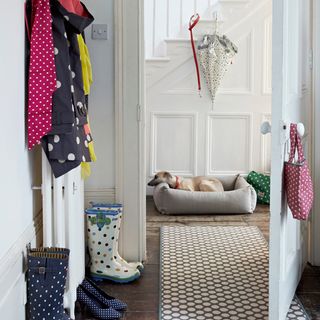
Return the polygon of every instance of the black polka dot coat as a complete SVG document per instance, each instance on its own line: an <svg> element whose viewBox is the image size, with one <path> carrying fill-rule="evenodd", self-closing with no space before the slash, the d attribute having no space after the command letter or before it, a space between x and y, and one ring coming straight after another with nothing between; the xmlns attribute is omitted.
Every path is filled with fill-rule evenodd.
<svg viewBox="0 0 320 320"><path fill-rule="evenodd" d="M85 127L87 124L87 108L83 85L81 61L77 35L83 32L85 28L91 24L94 19L87 9L83 4L87 16L82 16L69 12L60 4L58 0L51 0L51 6L52 24L57 83L56 90L53 95L52 118L52 129L49 134L42 139L42 146L46 154L55 176L58 177L79 166L81 162L90 162L91 160L88 147L88 143L92 140L91 134L86 133Z"/></svg>

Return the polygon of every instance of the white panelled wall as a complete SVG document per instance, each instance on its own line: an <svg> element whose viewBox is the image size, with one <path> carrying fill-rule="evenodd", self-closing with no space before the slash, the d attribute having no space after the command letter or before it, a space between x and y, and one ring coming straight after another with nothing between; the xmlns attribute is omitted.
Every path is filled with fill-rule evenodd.
<svg viewBox="0 0 320 320"><path fill-rule="evenodd" d="M266 173L270 171L270 137L260 135L260 126L263 121L270 121L271 105L271 49L272 39L271 0L223 0L217 1L197 0L183 1L168 1L156 0L146 2L145 14L146 58L147 152L147 177L151 177L156 171L167 170L182 176L230 174L241 173L245 174L254 169ZM202 19L194 30L195 36L199 39L204 34L213 30L213 11L217 10L224 21L219 23L219 31L226 34L240 49L221 84L213 110L204 79L202 79L202 98L197 91L197 80L187 26L189 18L197 9Z"/></svg>
<svg viewBox="0 0 320 320"><path fill-rule="evenodd" d="M1 126L3 137L1 141L1 152L0 163L1 169L0 197L1 203L1 217L0 232L1 236L0 247L0 319L23 320L25 316L26 288L25 273L25 257L27 244L31 242L33 246L41 244L42 219L41 212L41 202L40 191L32 191L32 185L41 185L41 151L38 146L31 152L27 150L25 130L25 79L24 75L25 69L25 56L24 5L24 0L0 1L0 12L4 13L0 22L1 36L1 52L0 67L3 75L0 79L0 84L2 95L2 104L1 108L4 117Z"/></svg>

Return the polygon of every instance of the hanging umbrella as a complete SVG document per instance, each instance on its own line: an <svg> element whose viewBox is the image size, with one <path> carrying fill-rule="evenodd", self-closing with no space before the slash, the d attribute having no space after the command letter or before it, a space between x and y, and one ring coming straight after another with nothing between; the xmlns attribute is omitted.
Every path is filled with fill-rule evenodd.
<svg viewBox="0 0 320 320"><path fill-rule="evenodd" d="M228 67L232 62L233 58L237 52L237 48L225 35L221 36L217 34L211 35L205 35L202 40L198 46L198 53L200 64L201 69L205 77L207 86L211 96L212 104L214 104L215 96L218 89L224 76L228 69Z"/></svg>
<svg viewBox="0 0 320 320"><path fill-rule="evenodd" d="M215 29L213 35L205 34L197 47L197 53L199 57L200 66L203 74L206 80L206 82L212 101L212 105L214 104L216 93L227 70L238 50L236 46L224 35L220 36L217 32L217 17L215 23ZM192 35L192 29L196 24L193 16L190 20L189 30ZM198 88L201 89L199 74L198 76ZM197 61L195 51L194 52L195 61L197 66ZM198 67L196 72L198 73Z"/></svg>

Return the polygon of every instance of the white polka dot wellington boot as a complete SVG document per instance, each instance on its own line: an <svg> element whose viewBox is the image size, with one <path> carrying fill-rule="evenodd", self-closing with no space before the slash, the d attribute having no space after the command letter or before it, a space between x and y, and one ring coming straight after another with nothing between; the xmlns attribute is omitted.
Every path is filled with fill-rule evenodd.
<svg viewBox="0 0 320 320"><path fill-rule="evenodd" d="M117 211L120 215L120 219L118 219L117 223L117 227L115 231L115 238L117 239L119 238L121 222L122 214L122 206L121 204L117 204L97 203L91 203L93 211L94 209L101 210L106 210ZM128 262L120 256L119 252L118 251L118 244L115 249L115 259L119 262L124 266L128 268L138 269L141 273L144 269L144 265L140 262Z"/></svg>
<svg viewBox="0 0 320 320"><path fill-rule="evenodd" d="M59 253L37 252L28 252L28 273L27 277L28 299L28 312L30 320L41 320L45 319L56 320L70 320L69 316L64 312L63 300L67 274L68 268L68 255Z"/></svg>
<svg viewBox="0 0 320 320"><path fill-rule="evenodd" d="M121 213L117 210L103 210L95 208L86 210L87 222L88 247L91 260L90 267L91 277L95 280L101 280L105 279L121 283L128 283L140 277L139 269L127 267L120 262L116 256L118 244L117 231L119 222L121 218Z"/></svg>

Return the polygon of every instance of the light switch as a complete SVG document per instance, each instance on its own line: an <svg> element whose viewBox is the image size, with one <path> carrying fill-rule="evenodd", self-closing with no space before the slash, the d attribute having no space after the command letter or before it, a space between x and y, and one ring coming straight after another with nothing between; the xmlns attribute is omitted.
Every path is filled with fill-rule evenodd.
<svg viewBox="0 0 320 320"><path fill-rule="evenodd" d="M108 40L108 28L107 24L93 24L92 27L92 39L99 40Z"/></svg>

